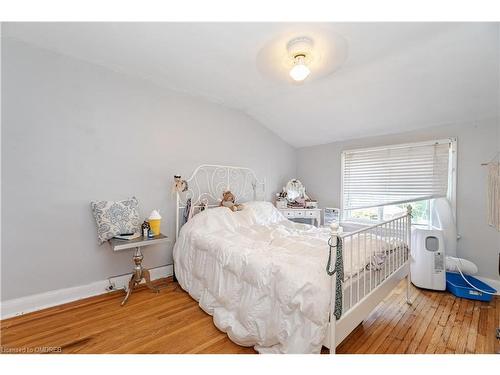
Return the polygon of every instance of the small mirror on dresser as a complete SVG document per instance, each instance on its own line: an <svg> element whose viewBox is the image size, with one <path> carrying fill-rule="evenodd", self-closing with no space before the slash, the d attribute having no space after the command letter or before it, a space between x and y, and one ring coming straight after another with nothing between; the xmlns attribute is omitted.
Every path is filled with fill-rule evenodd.
<svg viewBox="0 0 500 375"><path fill-rule="evenodd" d="M321 209L318 208L317 201L310 198L306 193L306 189L299 179L291 179L283 188L282 192L278 193L276 197L276 206L286 218L291 220L296 219L301 219L300 221L306 220L317 226L321 225Z"/></svg>
<svg viewBox="0 0 500 375"><path fill-rule="evenodd" d="M285 189L286 193L286 198L288 202L292 203L296 202L297 199L301 199L304 198L305 193L305 189L301 182L297 179L293 179L287 182Z"/></svg>

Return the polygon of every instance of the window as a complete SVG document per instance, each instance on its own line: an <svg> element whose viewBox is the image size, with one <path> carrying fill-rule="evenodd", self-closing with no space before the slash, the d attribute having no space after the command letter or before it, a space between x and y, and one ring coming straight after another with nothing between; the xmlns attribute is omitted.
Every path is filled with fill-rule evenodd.
<svg viewBox="0 0 500 375"><path fill-rule="evenodd" d="M412 221L413 224L423 225L427 225L431 224L431 214L432 200L422 200L424 201L410 202L403 204L391 205L347 211L347 215L346 219L364 221L384 221L401 216L407 211L406 206L411 203L413 216Z"/></svg>
<svg viewBox="0 0 500 375"><path fill-rule="evenodd" d="M342 202L344 211L344 219L364 221L375 221L388 220L406 213L406 206L411 203L413 210L413 223L427 225L432 223L432 207L434 198L443 197L448 197L455 209L455 199L456 139L447 139L437 141L344 151L342 155Z"/></svg>

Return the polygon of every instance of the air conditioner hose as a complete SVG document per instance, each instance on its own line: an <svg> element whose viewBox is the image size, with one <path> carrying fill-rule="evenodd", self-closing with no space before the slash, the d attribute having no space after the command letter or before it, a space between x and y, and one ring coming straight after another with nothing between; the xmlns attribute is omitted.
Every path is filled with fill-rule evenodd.
<svg viewBox="0 0 500 375"><path fill-rule="evenodd" d="M460 267L459 267L458 263L463 266L461 262L460 258L455 258L458 262L455 264L460 274L467 284L475 290L485 294L492 295L496 295L496 293L493 293L482 290L478 288L468 281L462 272Z"/></svg>

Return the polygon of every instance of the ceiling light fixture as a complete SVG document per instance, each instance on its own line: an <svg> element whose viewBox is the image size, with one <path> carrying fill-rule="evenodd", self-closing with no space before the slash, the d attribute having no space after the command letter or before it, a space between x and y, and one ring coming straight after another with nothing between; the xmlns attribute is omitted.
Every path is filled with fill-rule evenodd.
<svg viewBox="0 0 500 375"><path fill-rule="evenodd" d="M294 65L292 69L290 70L289 74L292 79L296 81L303 81L310 74L310 70L306 64L305 61L305 55L303 54L299 54L294 57Z"/></svg>
<svg viewBox="0 0 500 375"><path fill-rule="evenodd" d="M310 68L308 67L308 63L311 59L312 40L306 37L301 37L292 40L287 44L287 48L289 55L293 60L293 65L289 72L290 77L294 80L300 82L304 80L308 77L311 72Z"/></svg>

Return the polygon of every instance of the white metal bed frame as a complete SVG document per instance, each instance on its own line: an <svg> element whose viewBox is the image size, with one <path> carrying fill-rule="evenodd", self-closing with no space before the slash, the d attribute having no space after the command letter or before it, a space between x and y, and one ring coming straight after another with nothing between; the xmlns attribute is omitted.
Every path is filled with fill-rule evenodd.
<svg viewBox="0 0 500 375"><path fill-rule="evenodd" d="M335 347L341 343L371 312L394 288L406 275L407 285L406 297L407 303L411 304L409 292L410 280L411 205L405 215L348 233L342 233L333 227L330 240L334 243L346 244L342 248L343 255L347 251L356 251L357 259L367 259L367 240L378 239L378 246L383 243L389 244L389 251L379 248L380 252L386 252L386 260L382 270L376 271L371 267L365 267L350 275L350 281L342 284L342 301L349 301L348 308L342 311L339 319L335 319L335 309L337 278L337 269L331 278L330 321L326 337L323 345L330 349L330 353L335 354ZM262 186L262 194L266 188L264 182L258 180L254 171L248 168L229 166L204 164L196 168L191 176L187 179L188 189L184 192L176 193L176 239L181 227L181 214L186 209L188 199L191 199L191 216L205 209L218 207L223 192L230 189L237 198L239 203L254 200L263 200L263 195L259 196L258 188ZM357 235L357 242L356 250L351 248ZM335 256L331 264L335 264ZM354 258L351 253L351 263Z"/></svg>

